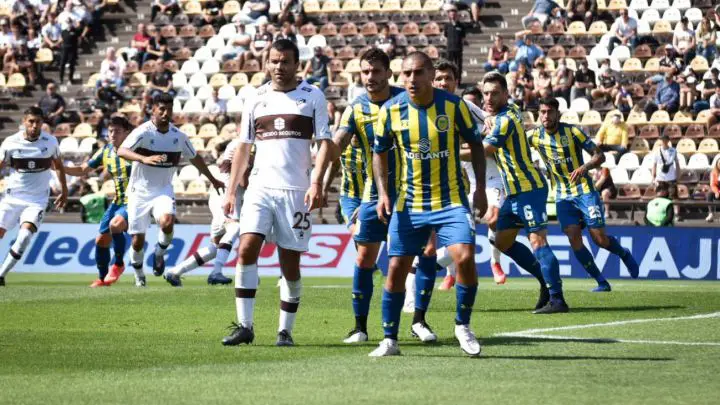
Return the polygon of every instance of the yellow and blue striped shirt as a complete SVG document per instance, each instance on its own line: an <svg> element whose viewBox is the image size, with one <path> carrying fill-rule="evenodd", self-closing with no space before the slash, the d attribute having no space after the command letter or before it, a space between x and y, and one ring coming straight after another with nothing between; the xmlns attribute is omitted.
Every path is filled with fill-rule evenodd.
<svg viewBox="0 0 720 405"><path fill-rule="evenodd" d="M372 147L375 141L375 127L381 107L387 100L380 102L373 102L367 93L358 97L345 109L339 126L355 136L358 142L358 148L360 152L364 171L363 176L364 188L362 194L362 200L368 202L377 200L377 189L373 177L372 167L373 151ZM396 150L388 155L388 166L389 170L388 191L391 198L395 198L399 171L395 169L398 159ZM404 92L404 89L390 86L390 99ZM351 144L343 153L341 161L345 170L346 166L346 158L350 149L354 149ZM343 187L345 183L346 174L344 170L343 177ZM350 162L354 161L357 156L350 156Z"/></svg>
<svg viewBox="0 0 720 405"><path fill-rule="evenodd" d="M594 142L590 139L576 126L564 123L560 123L555 133L550 133L542 127L531 130L528 134L528 139L533 147L538 151L546 166L554 189L556 189L556 200L566 199L590 193L595 190L592 180L587 173L575 182L570 182L570 174L583 164L582 149L591 152L596 148Z"/></svg>
<svg viewBox="0 0 720 405"><path fill-rule="evenodd" d="M342 170L342 174L340 195L349 198L362 198L365 182L366 172L362 149L359 144L359 139L354 135L352 142L342 153L340 159Z"/></svg>
<svg viewBox="0 0 720 405"><path fill-rule="evenodd" d="M119 157L116 150L111 144L107 144L101 149L96 152L87 163L89 167L96 169L103 166L111 175L113 179L115 187L115 196L113 203L119 205L123 205L127 204L127 196L126 192L130 176L132 164L128 161Z"/></svg>
<svg viewBox="0 0 720 405"><path fill-rule="evenodd" d="M528 192L546 187L546 182L540 171L534 167L529 144L522 123L522 115L517 106L509 104L495 116L492 132L485 138L485 142L497 148L495 159L498 165L508 195L514 195L524 192Z"/></svg>
<svg viewBox="0 0 720 405"><path fill-rule="evenodd" d="M442 90L434 89L433 102L426 106L420 106L413 104L406 92L387 102L380 111L375 140L374 150L378 153L388 151L394 146L398 149L402 162L401 166L400 185L396 206L396 211L403 211L407 208L412 212L431 212L453 207L469 206L460 158L460 147L463 142L478 143L482 141L482 137L465 102L461 98Z"/></svg>

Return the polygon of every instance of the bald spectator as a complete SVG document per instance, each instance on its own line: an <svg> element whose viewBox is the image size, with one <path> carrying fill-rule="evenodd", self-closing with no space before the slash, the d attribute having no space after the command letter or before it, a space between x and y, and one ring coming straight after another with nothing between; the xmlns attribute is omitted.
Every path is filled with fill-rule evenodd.
<svg viewBox="0 0 720 405"><path fill-rule="evenodd" d="M101 78L96 85L100 86L100 80L104 80L114 84L117 90L120 91L124 85L124 80L123 78L126 65L124 60L116 55L116 51L114 47L108 47L106 50L106 58L101 62L100 73Z"/></svg>
<svg viewBox="0 0 720 405"><path fill-rule="evenodd" d="M610 30L612 36L608 44L608 52L612 52L616 45L620 44L628 47L634 49L638 42L637 29L637 20L629 16L628 8L620 11L620 15L613 24Z"/></svg>
<svg viewBox="0 0 720 405"><path fill-rule="evenodd" d="M62 120L66 105L63 97L57 93L57 85L51 82L46 87L46 93L42 96L37 104L38 107L42 109L45 118L45 122L52 127L58 125Z"/></svg>
<svg viewBox="0 0 720 405"><path fill-rule="evenodd" d="M665 75L665 80L658 85L655 97L652 101L649 101L645 107L645 113L649 118L657 109L666 111L670 114L673 114L678 111L680 98L680 86L675 80L673 73L667 72Z"/></svg>
<svg viewBox="0 0 720 405"><path fill-rule="evenodd" d="M148 47L151 38L144 23L138 23L137 30L133 37L131 41L131 47L134 51L134 55L131 55L139 65L141 65Z"/></svg>
<svg viewBox="0 0 720 405"><path fill-rule="evenodd" d="M201 124L211 123L215 124L218 129L221 129L227 121L227 101L218 98L218 90L213 88L212 97L206 100L203 111L203 116L201 120Z"/></svg>

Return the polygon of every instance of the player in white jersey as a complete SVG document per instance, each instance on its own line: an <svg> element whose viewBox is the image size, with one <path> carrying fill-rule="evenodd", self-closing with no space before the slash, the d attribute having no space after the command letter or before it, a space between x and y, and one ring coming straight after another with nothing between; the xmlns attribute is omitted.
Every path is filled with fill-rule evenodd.
<svg viewBox="0 0 720 405"><path fill-rule="evenodd" d="M41 131L43 120L43 111L36 107L30 107L24 112L23 121L24 129L4 140L0 146L0 169L8 165L11 171L6 180L6 189L4 198L0 202L0 240L4 237L8 230L12 230L15 226L20 225L16 239L0 267L0 286L5 286L5 277L21 258L25 250L42 223L50 192L50 182L52 178L51 168L56 171L62 188L61 194L55 199L55 207L60 208L65 206L68 192L66 180L57 140L54 136Z"/></svg>
<svg viewBox="0 0 720 405"><path fill-rule="evenodd" d="M289 40L279 40L272 43L267 63L267 69L271 76L271 82L260 87L256 96L246 102L243 113L240 134L241 144L233 159L229 189L239 185L247 188L239 222L241 231L236 272L236 306L238 323L233 323L233 331L221 341L225 345L249 344L254 340L253 319L255 296L259 282L257 262L264 239L277 243L282 276L280 291L280 318L276 345L281 346L293 346L292 332L301 294L300 259L302 252L307 251L312 222L310 211L323 204L322 182L331 154L331 134L328 127L327 103L322 91L304 81L297 82L296 74L299 63L299 52L297 46ZM254 166L250 174L248 186L242 175L248 166L252 144L256 147ZM312 173L311 146L313 134L319 144L315 171ZM228 193L225 208L227 214L237 203L234 194Z"/></svg>
<svg viewBox="0 0 720 405"><path fill-rule="evenodd" d="M136 286L143 287L146 282L143 265L145 234L153 216L160 228L158 240L154 253L153 270L155 276L162 276L165 266L164 256L172 241L175 218L175 201L172 180L183 155L204 175L208 178L217 192L226 186L211 174L201 156L198 155L186 135L170 123L174 98L166 92L157 96L153 101L152 118L131 132L118 150L118 156L133 162L130 180L128 186L128 232L132 237L131 264L135 271Z"/></svg>
<svg viewBox="0 0 720 405"><path fill-rule="evenodd" d="M182 285L180 276L201 266L215 258L214 268L207 280L208 284L213 285L219 284L224 285L232 283L232 279L225 277L222 273L222 269L228 258L233 245L239 234L238 218L245 189L238 187L236 191L236 201L241 202L236 205L234 212L227 216L224 214L223 204L226 194L210 193L208 204L212 215L211 228L211 243L196 252L185 260L176 268L168 271L164 276L167 282L173 286L178 287ZM239 139L235 138L231 141L226 141L218 144L218 151L221 155L217 163L220 169L220 180L227 184L229 180L230 171L233 155L239 143Z"/></svg>

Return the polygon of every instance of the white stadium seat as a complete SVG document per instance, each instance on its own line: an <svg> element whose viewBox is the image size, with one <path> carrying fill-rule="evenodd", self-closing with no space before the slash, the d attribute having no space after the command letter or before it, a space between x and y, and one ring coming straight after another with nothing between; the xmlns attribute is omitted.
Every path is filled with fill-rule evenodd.
<svg viewBox="0 0 720 405"><path fill-rule="evenodd" d="M604 153L605 157L605 162L601 166L607 168L611 169L616 167L617 166L614 154L610 152L606 152Z"/></svg>
<svg viewBox="0 0 720 405"><path fill-rule="evenodd" d="M702 21L703 15L702 11L700 9L696 8L691 8L686 11L684 16L688 19L690 23L694 24L698 24Z"/></svg>
<svg viewBox="0 0 720 405"><path fill-rule="evenodd" d="M217 35L218 35L223 38L223 39L228 40L232 39L237 33L235 25L233 23L229 23L222 26L219 31Z"/></svg>
<svg viewBox="0 0 720 405"><path fill-rule="evenodd" d="M206 45L210 50L214 52L221 48L225 47L225 40L220 35L216 35L209 39Z"/></svg>
<svg viewBox="0 0 720 405"><path fill-rule="evenodd" d="M61 154L74 154L78 152L78 147L79 147L77 138L70 137L66 137L60 141L59 147Z"/></svg>
<svg viewBox="0 0 720 405"><path fill-rule="evenodd" d="M207 46L203 46L196 50L193 56L193 59L197 61L198 63L202 63L208 60L213 58L213 51L209 48Z"/></svg>
<svg viewBox="0 0 720 405"><path fill-rule="evenodd" d="M681 20L682 16L679 10L674 8L670 8L666 10L665 11L662 16L662 19L671 23L671 24L675 24Z"/></svg>
<svg viewBox="0 0 720 405"><path fill-rule="evenodd" d="M641 21L645 21L651 25L652 25L657 21L661 19L660 16L658 9L651 8L645 11L644 11L641 17Z"/></svg>
<svg viewBox="0 0 720 405"><path fill-rule="evenodd" d="M614 47L611 57L612 59L616 59L621 63L630 58L631 58L631 54L630 50L627 46L621 45Z"/></svg>
<svg viewBox="0 0 720 405"><path fill-rule="evenodd" d="M208 84L207 77L204 73L200 72L197 72L191 76L189 81L189 85L195 89L204 86Z"/></svg>
<svg viewBox="0 0 720 405"><path fill-rule="evenodd" d="M187 85L177 90L177 92L175 98L177 100L183 101L183 102L188 100L194 96L194 89L189 85Z"/></svg>
<svg viewBox="0 0 720 405"><path fill-rule="evenodd" d="M180 71L187 76L191 76L196 73L200 71L200 67L199 62L193 59L191 59L186 61L182 64Z"/></svg>
<svg viewBox="0 0 720 405"><path fill-rule="evenodd" d="M195 166L191 165L187 165L180 170L178 177L181 181L185 182L189 182L194 180L200 177L199 170Z"/></svg>
<svg viewBox="0 0 720 405"><path fill-rule="evenodd" d="M622 156L616 166L627 170L632 171L636 170L640 168L640 162L638 156L631 152L628 152Z"/></svg>
<svg viewBox="0 0 720 405"><path fill-rule="evenodd" d="M633 0L630 2L629 9L630 9L638 11L643 11L649 8L648 1L649 0Z"/></svg>
<svg viewBox="0 0 720 405"><path fill-rule="evenodd" d="M640 168L634 172L631 179L629 183L641 186L646 186L651 184L653 179L652 178L652 174L650 170L644 168Z"/></svg>
<svg viewBox="0 0 720 405"><path fill-rule="evenodd" d="M650 6L650 9L655 9L661 12L669 8L670 8L670 0L653 0Z"/></svg>
<svg viewBox="0 0 720 405"><path fill-rule="evenodd" d="M614 183L618 185L622 185L630 183L629 176L628 178L628 173L625 169L617 167L615 168L610 170L610 174L612 179Z"/></svg>
<svg viewBox="0 0 720 405"><path fill-rule="evenodd" d="M219 62L215 59L214 58L208 60L203 63L201 70L201 72L208 76L211 76L216 73L220 72L220 66Z"/></svg>
<svg viewBox="0 0 720 405"><path fill-rule="evenodd" d="M235 88L231 85L227 84L219 88L218 93L218 98L222 100L229 100L236 96Z"/></svg>
<svg viewBox="0 0 720 405"><path fill-rule="evenodd" d="M188 114L201 114L203 110L203 106L201 101L199 99L195 98L190 98L185 104L183 108L183 113Z"/></svg>
<svg viewBox="0 0 720 405"><path fill-rule="evenodd" d="M204 102L212 97L213 88L209 85L204 85L206 86L201 86L197 91L195 95L195 98L199 99L199 100Z"/></svg>
<svg viewBox="0 0 720 405"><path fill-rule="evenodd" d="M83 138L78 147L78 153L82 154L83 155L88 155L91 153L97 142L97 139L91 137L89 138Z"/></svg>
<svg viewBox="0 0 720 405"><path fill-rule="evenodd" d="M672 7L676 8L682 11L686 10L692 7L691 0L674 0L672 3Z"/></svg>
<svg viewBox="0 0 720 405"><path fill-rule="evenodd" d="M691 170L700 171L706 171L710 169L710 163L707 155L703 153L694 153L690 158L687 164L686 168Z"/></svg>
<svg viewBox="0 0 720 405"><path fill-rule="evenodd" d="M172 75L173 88L178 89L183 87L187 85L187 76L182 71L178 71Z"/></svg>

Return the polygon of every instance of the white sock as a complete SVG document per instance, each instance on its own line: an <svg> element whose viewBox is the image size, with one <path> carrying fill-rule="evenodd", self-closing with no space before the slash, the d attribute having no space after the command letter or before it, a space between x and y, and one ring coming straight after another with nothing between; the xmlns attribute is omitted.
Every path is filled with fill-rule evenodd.
<svg viewBox="0 0 720 405"><path fill-rule="evenodd" d="M165 233L160 229L158 237L158 243L156 244L155 253L156 256L164 256L172 241L173 237L173 232Z"/></svg>
<svg viewBox="0 0 720 405"><path fill-rule="evenodd" d="M445 268L449 266L453 261L447 249L448 248L442 247L444 248L437 249L436 253L437 255L437 264L441 267Z"/></svg>
<svg viewBox="0 0 720 405"><path fill-rule="evenodd" d="M21 258L30 242L34 233L27 228L20 228L15 242L11 247L7 256L0 267L0 277L5 277L8 272L12 270L16 264Z"/></svg>
<svg viewBox="0 0 720 405"><path fill-rule="evenodd" d="M302 280L289 281L282 277L280 288L280 297L281 301L280 306L280 311L278 332L285 330L291 334L295 323L296 315L302 291Z"/></svg>
<svg viewBox="0 0 720 405"><path fill-rule="evenodd" d="M212 274L222 274L223 267L228 260L234 243L238 236L239 228L236 223L229 223L226 227L226 233L221 238L219 242L215 258Z"/></svg>
<svg viewBox="0 0 720 405"><path fill-rule="evenodd" d="M130 263L135 271L137 277L144 277L143 265L144 253L142 249L138 251L131 247Z"/></svg>
<svg viewBox="0 0 720 405"><path fill-rule="evenodd" d="M415 274L409 273L407 276L405 283L405 289L406 291L405 295L404 306L408 306L413 305L414 307L415 299Z"/></svg>
<svg viewBox="0 0 720 405"><path fill-rule="evenodd" d="M445 269L447 270L447 274L454 277L456 276L456 268L454 263L452 263Z"/></svg>
<svg viewBox="0 0 720 405"><path fill-rule="evenodd" d="M197 251L190 257L181 263L178 267L174 269L173 273L178 275L182 275L199 267L203 266L203 265L216 257L217 249L216 245L211 245L204 247Z"/></svg>
<svg viewBox="0 0 720 405"><path fill-rule="evenodd" d="M491 258L491 265L493 265L500 262L501 254L500 250L495 247L494 244L491 244L492 249ZM492 241L496 240L495 239L495 233L492 229L488 228L488 239Z"/></svg>
<svg viewBox="0 0 720 405"><path fill-rule="evenodd" d="M236 308L238 323L247 328L252 328L253 325L254 313L255 296L259 282L257 264L245 265L237 264L236 269L235 289L236 295Z"/></svg>

